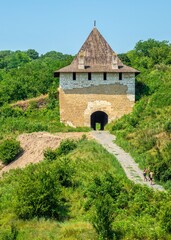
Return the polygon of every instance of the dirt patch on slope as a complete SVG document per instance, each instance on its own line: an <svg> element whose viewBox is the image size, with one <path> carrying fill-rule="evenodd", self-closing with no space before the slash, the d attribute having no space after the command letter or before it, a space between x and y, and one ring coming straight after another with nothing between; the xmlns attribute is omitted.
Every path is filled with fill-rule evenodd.
<svg viewBox="0 0 171 240"><path fill-rule="evenodd" d="M35 103L37 108L41 108L45 106L47 102L48 95L46 94L47 95L42 95L38 97L29 99L27 100L22 100L12 104L10 105L15 108L15 107L19 107L23 109L24 110L25 110L31 105L29 104L34 102Z"/></svg>
<svg viewBox="0 0 171 240"><path fill-rule="evenodd" d="M43 160L43 153L45 149L49 147L53 149L57 148L60 144L60 142L64 139L70 138L75 139L81 138L84 133L89 139L90 137L90 133L75 132L51 134L47 132L34 132L36 133L25 134L19 135L17 140L19 140L22 148L24 151L22 155L15 161L6 166L5 165L1 171L0 170L0 174L1 176L3 172L7 172L11 169L22 168L31 163L36 163L42 160Z"/></svg>

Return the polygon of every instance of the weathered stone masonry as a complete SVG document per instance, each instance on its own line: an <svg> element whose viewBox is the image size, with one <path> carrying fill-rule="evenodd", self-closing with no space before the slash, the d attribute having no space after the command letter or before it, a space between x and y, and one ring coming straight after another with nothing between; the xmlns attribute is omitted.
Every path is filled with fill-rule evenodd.
<svg viewBox="0 0 171 240"><path fill-rule="evenodd" d="M107 80L103 80L103 73L92 73L92 80L87 80L87 73L78 73L76 76L76 80L72 80L72 73L66 74L61 74L60 80L59 97L60 105L61 121L67 124L74 126L90 126L90 117L93 112L100 111L104 111L108 116L108 122L120 117L124 114L128 113L131 111L134 104L135 96L135 82L133 73L130 74L126 73L123 74L123 80L119 80L117 73L107 73Z"/></svg>
<svg viewBox="0 0 171 240"><path fill-rule="evenodd" d="M102 130L106 124L132 111L135 100L135 75L139 73L137 70L127 66L122 63L116 54L111 48L96 28L95 27L71 64L55 72L55 76L60 76L59 98L60 104L60 118L63 123L73 126L87 126L96 129L96 123L100 123Z"/></svg>

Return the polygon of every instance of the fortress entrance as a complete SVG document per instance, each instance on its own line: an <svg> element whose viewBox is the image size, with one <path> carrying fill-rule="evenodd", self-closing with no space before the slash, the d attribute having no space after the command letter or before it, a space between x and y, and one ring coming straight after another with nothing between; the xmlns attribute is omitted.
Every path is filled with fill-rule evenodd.
<svg viewBox="0 0 171 240"><path fill-rule="evenodd" d="M104 126L108 123L108 116L105 112L101 111L97 111L91 114L91 128L93 128L95 130L104 130Z"/></svg>

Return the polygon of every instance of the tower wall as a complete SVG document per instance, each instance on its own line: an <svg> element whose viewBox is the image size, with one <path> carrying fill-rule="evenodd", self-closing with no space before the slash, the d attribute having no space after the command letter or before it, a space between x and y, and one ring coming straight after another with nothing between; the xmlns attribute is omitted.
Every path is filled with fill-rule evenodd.
<svg viewBox="0 0 171 240"><path fill-rule="evenodd" d="M122 80L119 80L119 73L107 73L107 80L103 80L103 73L92 73L91 80L88 80L88 73L76 73L76 80L73 80L72 73L61 73L60 76L59 100L60 102L60 118L63 123L73 126L86 126L90 127L90 117L93 112L97 111L101 111L105 112L108 116L108 120L109 122L131 112L135 101L135 73L122 73Z"/></svg>

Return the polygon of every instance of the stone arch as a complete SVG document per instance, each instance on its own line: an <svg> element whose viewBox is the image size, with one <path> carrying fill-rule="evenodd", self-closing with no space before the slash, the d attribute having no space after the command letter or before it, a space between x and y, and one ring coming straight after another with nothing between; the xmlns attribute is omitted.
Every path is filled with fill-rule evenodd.
<svg viewBox="0 0 171 240"><path fill-rule="evenodd" d="M101 111L96 111L92 113L90 117L91 129L92 127L95 131L96 129L96 123L99 123L100 125L100 130L104 130L105 125L108 123L108 116L105 112Z"/></svg>

